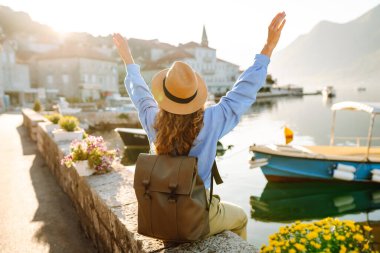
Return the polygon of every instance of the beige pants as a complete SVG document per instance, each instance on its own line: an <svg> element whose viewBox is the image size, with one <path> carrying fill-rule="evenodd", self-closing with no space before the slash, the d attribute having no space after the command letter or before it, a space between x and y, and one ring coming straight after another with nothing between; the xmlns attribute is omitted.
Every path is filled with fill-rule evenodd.
<svg viewBox="0 0 380 253"><path fill-rule="evenodd" d="M220 201L220 197L213 195L212 200L209 212L210 232L208 236L210 236L222 232L226 230L229 230L235 233L245 240L247 239L246 225L248 221L247 216L242 208L238 206L228 202ZM208 196L210 194L207 192Z"/></svg>

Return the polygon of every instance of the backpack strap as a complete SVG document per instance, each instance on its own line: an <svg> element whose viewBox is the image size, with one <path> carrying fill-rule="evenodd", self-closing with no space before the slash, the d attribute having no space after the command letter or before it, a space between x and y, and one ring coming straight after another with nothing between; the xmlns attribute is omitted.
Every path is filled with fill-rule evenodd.
<svg viewBox="0 0 380 253"><path fill-rule="evenodd" d="M211 178L210 193L209 202L207 208L207 210L208 212L211 204L213 193L213 184L214 178L217 185L224 183L219 173L216 163L215 159L212 166L211 174Z"/></svg>

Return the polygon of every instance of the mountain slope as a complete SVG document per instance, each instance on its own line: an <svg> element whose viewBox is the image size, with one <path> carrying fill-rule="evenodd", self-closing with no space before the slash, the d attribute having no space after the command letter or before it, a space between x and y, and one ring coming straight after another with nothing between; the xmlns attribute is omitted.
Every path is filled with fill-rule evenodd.
<svg viewBox="0 0 380 253"><path fill-rule="evenodd" d="M289 82L305 85L325 85L329 84L338 86L349 85L376 85L379 80L380 83L380 5L354 20L344 24L339 24L323 21L314 27L309 34L303 35L298 38L286 48L277 53L273 58L270 70L282 83Z"/></svg>

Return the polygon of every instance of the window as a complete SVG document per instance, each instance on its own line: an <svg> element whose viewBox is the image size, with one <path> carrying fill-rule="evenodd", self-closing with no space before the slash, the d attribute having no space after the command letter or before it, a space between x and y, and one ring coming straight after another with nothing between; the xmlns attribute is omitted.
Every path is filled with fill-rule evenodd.
<svg viewBox="0 0 380 253"><path fill-rule="evenodd" d="M46 78L46 80L48 84L52 84L53 82L53 75L49 74Z"/></svg>
<svg viewBox="0 0 380 253"><path fill-rule="evenodd" d="M92 83L96 83L96 75L94 74L92 74Z"/></svg>
<svg viewBox="0 0 380 253"><path fill-rule="evenodd" d="M62 76L62 80L63 84L68 84L69 82L69 75L67 74L63 74Z"/></svg>

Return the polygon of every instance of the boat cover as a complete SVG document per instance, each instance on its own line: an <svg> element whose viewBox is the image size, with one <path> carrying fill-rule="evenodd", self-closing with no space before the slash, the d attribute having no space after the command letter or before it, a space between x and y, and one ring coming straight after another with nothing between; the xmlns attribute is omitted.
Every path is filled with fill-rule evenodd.
<svg viewBox="0 0 380 253"><path fill-rule="evenodd" d="M372 114L380 114L380 103L378 102L358 102L347 101L343 102L336 103L330 108L333 110L350 110L363 111Z"/></svg>

